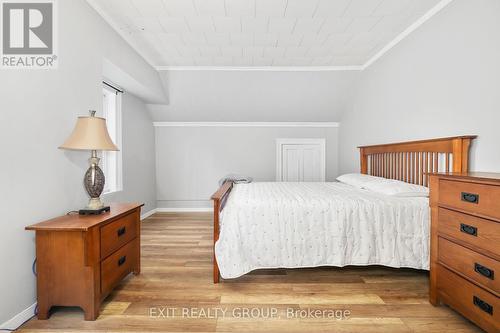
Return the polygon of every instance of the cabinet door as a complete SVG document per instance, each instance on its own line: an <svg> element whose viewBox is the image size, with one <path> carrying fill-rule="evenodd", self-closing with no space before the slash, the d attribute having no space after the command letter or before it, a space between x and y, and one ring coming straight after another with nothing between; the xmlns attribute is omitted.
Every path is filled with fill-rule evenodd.
<svg viewBox="0 0 500 333"><path fill-rule="evenodd" d="M278 181L301 182L308 182L325 181L325 166L324 145L324 141L312 142L309 140L301 143L299 139L297 142L282 142L278 144L278 162L277 179Z"/></svg>

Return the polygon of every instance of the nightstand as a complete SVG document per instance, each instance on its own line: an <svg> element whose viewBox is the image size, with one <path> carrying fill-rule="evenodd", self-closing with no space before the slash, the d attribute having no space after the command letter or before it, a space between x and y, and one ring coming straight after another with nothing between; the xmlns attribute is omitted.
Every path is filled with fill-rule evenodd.
<svg viewBox="0 0 500 333"><path fill-rule="evenodd" d="M140 274L140 211L143 204L120 204L110 204L110 212L99 215L84 216L76 214L63 216L26 227L26 230L36 230L37 282L38 319L48 319L51 306L80 306L83 310L85 320L94 320L98 317L100 305L104 299L122 279L130 273Z"/></svg>

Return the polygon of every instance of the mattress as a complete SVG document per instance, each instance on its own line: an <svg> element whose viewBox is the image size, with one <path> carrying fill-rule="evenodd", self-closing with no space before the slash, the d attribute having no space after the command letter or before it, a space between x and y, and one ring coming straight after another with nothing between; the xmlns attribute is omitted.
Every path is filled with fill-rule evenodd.
<svg viewBox="0 0 500 333"><path fill-rule="evenodd" d="M392 267L405 267L429 270L429 246L430 212L428 198L420 197L404 198L382 195L338 182L312 183L260 182L248 184L235 184L220 216L220 234L215 246L215 253L221 276L225 278L235 278L256 269L267 268L290 268L328 266L365 265L382 265Z"/></svg>

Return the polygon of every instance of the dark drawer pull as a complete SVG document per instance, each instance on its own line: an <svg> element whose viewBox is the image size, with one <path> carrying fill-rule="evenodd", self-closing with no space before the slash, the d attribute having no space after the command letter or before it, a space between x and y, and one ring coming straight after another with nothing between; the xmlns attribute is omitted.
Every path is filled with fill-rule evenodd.
<svg viewBox="0 0 500 333"><path fill-rule="evenodd" d="M467 234L474 236L477 236L477 228L473 226L468 225L463 223L461 223L460 226L460 231Z"/></svg>
<svg viewBox="0 0 500 333"><path fill-rule="evenodd" d="M461 200L469 203L473 203L478 204L479 198L479 196L480 195L471 193L463 192L461 194Z"/></svg>
<svg viewBox="0 0 500 333"><path fill-rule="evenodd" d="M117 231L117 236L119 237L123 236L126 232L126 228L125 226L120 228Z"/></svg>
<svg viewBox="0 0 500 333"><path fill-rule="evenodd" d="M477 296L473 296L473 304L478 307L483 311L491 315L493 315L493 306L482 300L478 297Z"/></svg>
<svg viewBox="0 0 500 333"><path fill-rule="evenodd" d="M489 279L494 280L494 271L478 263L475 263L474 266L474 270L481 275Z"/></svg>
<svg viewBox="0 0 500 333"><path fill-rule="evenodd" d="M126 261L126 256L121 256L123 257L119 258L118 262L118 266L119 266L123 265Z"/></svg>

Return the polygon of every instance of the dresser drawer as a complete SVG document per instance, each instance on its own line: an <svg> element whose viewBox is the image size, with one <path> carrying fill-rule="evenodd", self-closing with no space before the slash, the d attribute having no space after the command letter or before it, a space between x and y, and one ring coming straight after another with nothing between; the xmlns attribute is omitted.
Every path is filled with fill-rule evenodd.
<svg viewBox="0 0 500 333"><path fill-rule="evenodd" d="M500 255L500 224L496 222L464 214L443 208L439 208L438 215L438 233L444 235L457 239L473 246L478 249L483 249L493 254Z"/></svg>
<svg viewBox="0 0 500 333"><path fill-rule="evenodd" d="M499 298L462 278L456 274L443 267L438 264L438 279L437 283L440 296L444 303L447 304L489 332L498 332L500 329L500 303Z"/></svg>
<svg viewBox="0 0 500 333"><path fill-rule="evenodd" d="M439 184L439 203L473 213L486 215L487 216L500 219L500 186L454 181L446 180L441 180Z"/></svg>
<svg viewBox="0 0 500 333"><path fill-rule="evenodd" d="M137 233L137 218L135 213L131 213L120 218L108 224L103 226L100 230L101 252L101 258L105 258L119 248L136 237Z"/></svg>
<svg viewBox="0 0 500 333"><path fill-rule="evenodd" d="M440 237L438 241L438 261L441 263L470 278L475 282L482 286L486 287L498 294L500 290L499 273L500 275L500 263L493 259L478 253L445 239Z"/></svg>
<svg viewBox="0 0 500 333"><path fill-rule="evenodd" d="M116 283L122 279L132 271L136 264L137 259L136 239L123 247L110 256L101 263L101 292L103 295L112 290Z"/></svg>

